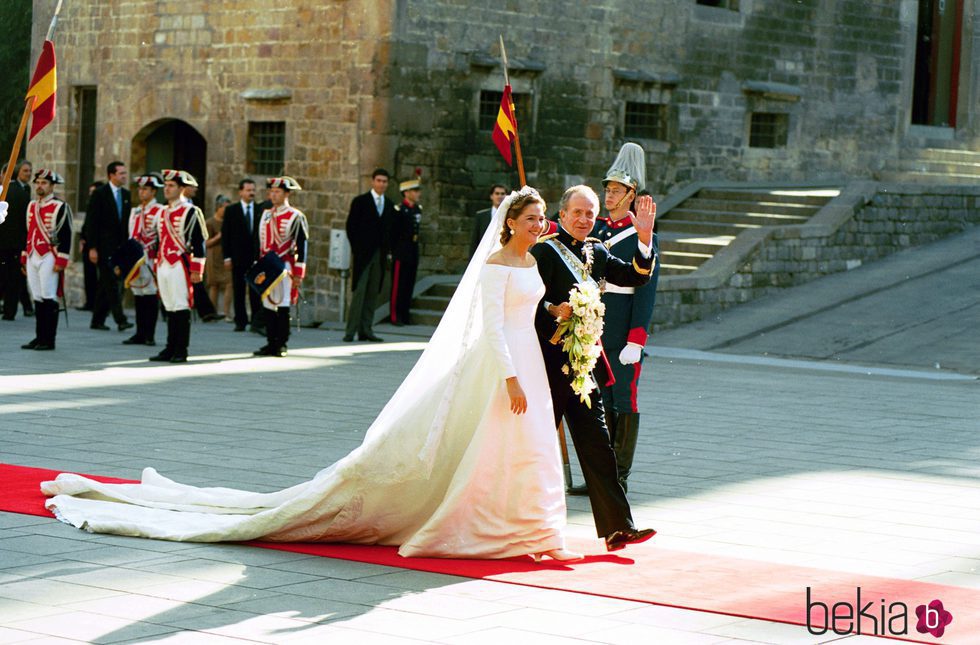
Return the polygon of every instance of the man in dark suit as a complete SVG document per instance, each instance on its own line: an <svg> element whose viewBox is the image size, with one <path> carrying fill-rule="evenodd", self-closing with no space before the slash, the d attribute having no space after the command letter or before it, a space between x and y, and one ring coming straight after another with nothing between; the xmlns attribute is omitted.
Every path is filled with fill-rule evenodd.
<svg viewBox="0 0 980 645"><path fill-rule="evenodd" d="M491 202L491 207L476 212L474 218L474 224L471 237L470 250L469 256L472 257L495 213L508 192L506 187L500 184L495 184L491 187L489 195Z"/></svg>
<svg viewBox="0 0 980 645"><path fill-rule="evenodd" d="M18 302L23 300L22 296L30 296L26 292L26 281L21 271L20 256L26 243L27 227L27 209L32 197L31 182L32 166L27 160L21 160L16 167L13 180L9 184L7 197L8 207L7 217L4 223L0 225L0 290L3 296L3 307L2 316L3 320L15 320ZM25 315L30 310L25 306Z"/></svg>
<svg viewBox="0 0 980 645"><path fill-rule="evenodd" d="M91 329L108 330L105 322L110 309L119 330L123 331L131 327L122 308L121 299L121 285L109 263L110 257L129 236L128 227L128 218L131 208L130 192L125 187L128 180L128 170L122 161L114 161L107 165L108 182L93 192L89 200L83 229L90 260L97 265L99 287L90 325Z"/></svg>
<svg viewBox="0 0 980 645"><path fill-rule="evenodd" d="M372 189L366 193L358 196L352 200L346 224L346 232L351 246L353 263L352 272L353 296L344 341L351 342L357 332L359 340L378 342L383 341L373 333L373 319L377 296L381 288L385 261L388 253L388 228L394 216L394 208L392 202L384 196L390 176L386 170L379 168L372 172Z"/></svg>
<svg viewBox="0 0 980 645"><path fill-rule="evenodd" d="M656 533L651 529L636 530L624 489L618 479L617 464L605 422L600 391L592 392L591 408L572 391L571 385L574 374L562 372L569 360L561 345L550 343L558 319L571 316L570 291L580 282L611 283L623 286L641 286L649 280L656 259L651 250L653 225L652 198L639 203L634 221L639 245L630 263L610 254L599 240L588 237L594 225L599 208L598 196L587 186L574 186L566 191L560 203L560 225L557 233L543 238L532 249L546 292L536 314L535 325L539 338L553 400L556 428L563 416L566 420L586 481L598 536L604 538L607 550L612 551L647 540ZM603 354L592 377L599 385L610 383L611 372Z"/></svg>
<svg viewBox="0 0 980 645"><path fill-rule="evenodd" d="M261 326L257 324L262 308L260 296L254 289L248 288L245 276L247 271L258 258L258 224L262 214L255 202L256 183L251 179L245 177L238 184L240 201L229 205L225 210L221 234L222 252L226 268L230 270L233 283L235 332L244 331L249 320L246 308L246 292L252 314L251 323L254 331Z"/></svg>

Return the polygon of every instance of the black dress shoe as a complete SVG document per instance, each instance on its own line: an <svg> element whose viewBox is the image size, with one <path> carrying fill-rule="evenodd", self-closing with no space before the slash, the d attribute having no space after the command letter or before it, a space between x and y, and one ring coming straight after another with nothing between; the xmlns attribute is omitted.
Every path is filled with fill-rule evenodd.
<svg viewBox="0 0 980 645"><path fill-rule="evenodd" d="M169 361L171 363L187 363L188 359L186 355L184 356L180 356L174 355L176 356L171 357Z"/></svg>
<svg viewBox="0 0 980 645"><path fill-rule="evenodd" d="M143 341L143 344L147 346L156 346L155 340L153 339L148 339Z"/></svg>
<svg viewBox="0 0 980 645"><path fill-rule="evenodd" d="M363 341L376 342L383 342L383 339L373 334L361 334L358 339Z"/></svg>
<svg viewBox="0 0 980 645"><path fill-rule="evenodd" d="M90 329L97 330L107 331L111 329L107 325L103 324L94 324L94 323L90 325Z"/></svg>
<svg viewBox="0 0 980 645"><path fill-rule="evenodd" d="M352 335L346 335L342 338L343 342L353 342L354 340L354 336Z"/></svg>
<svg viewBox="0 0 980 645"><path fill-rule="evenodd" d="M133 327L133 323L127 322L129 321L123 321L125 322L118 323L117 327L120 332L124 331Z"/></svg>
<svg viewBox="0 0 980 645"><path fill-rule="evenodd" d="M39 343L39 341L36 337L26 344L22 345L21 349L29 350L33 350Z"/></svg>
<svg viewBox="0 0 980 645"><path fill-rule="evenodd" d="M30 318L30 317L34 317L35 313L33 309L29 310L25 310L24 312L24 316Z"/></svg>
<svg viewBox="0 0 980 645"><path fill-rule="evenodd" d="M652 529L624 529L613 532L605 537L606 548L608 552L619 550L631 544L638 544L646 541L656 535L656 531Z"/></svg>
<svg viewBox="0 0 980 645"><path fill-rule="evenodd" d="M7 321L11 321L15 320L15 316L8 316L4 315L2 318L2 320Z"/></svg>
<svg viewBox="0 0 980 645"><path fill-rule="evenodd" d="M50 351L55 349L55 345L46 343L38 343L33 349L36 351Z"/></svg>
<svg viewBox="0 0 980 645"><path fill-rule="evenodd" d="M173 357L173 353L166 348L156 355L148 359L149 361L158 362L166 362L170 361Z"/></svg>
<svg viewBox="0 0 980 645"><path fill-rule="evenodd" d="M131 345L144 344L144 339L137 335L135 335L123 341L122 344L127 345Z"/></svg>
<svg viewBox="0 0 980 645"><path fill-rule="evenodd" d="M570 495L575 496L589 496L587 485L584 483L578 486L573 486L566 488L566 492Z"/></svg>
<svg viewBox="0 0 980 645"><path fill-rule="evenodd" d="M235 332L242 332L246 331L246 326L242 325L237 325L233 328Z"/></svg>

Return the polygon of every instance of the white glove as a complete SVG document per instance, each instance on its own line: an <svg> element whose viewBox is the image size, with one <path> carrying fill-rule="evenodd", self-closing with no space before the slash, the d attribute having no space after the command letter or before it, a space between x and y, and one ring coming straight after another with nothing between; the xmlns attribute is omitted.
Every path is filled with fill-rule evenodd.
<svg viewBox="0 0 980 645"><path fill-rule="evenodd" d="M4 201L0 201L0 224L4 223L7 213L8 203Z"/></svg>
<svg viewBox="0 0 980 645"><path fill-rule="evenodd" d="M621 351L618 358L622 365L631 365L640 361L643 349L642 345L635 343L628 343Z"/></svg>

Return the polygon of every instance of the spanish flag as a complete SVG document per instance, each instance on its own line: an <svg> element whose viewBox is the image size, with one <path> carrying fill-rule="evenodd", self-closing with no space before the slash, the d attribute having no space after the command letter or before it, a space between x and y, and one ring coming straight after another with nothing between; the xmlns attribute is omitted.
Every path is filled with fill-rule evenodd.
<svg viewBox="0 0 980 645"><path fill-rule="evenodd" d="M492 134L492 139L508 165L512 165L512 155L511 142L516 137L517 129L517 123L514 114L511 93L511 87L508 83L505 87L495 125Z"/></svg>
<svg viewBox="0 0 980 645"><path fill-rule="evenodd" d="M36 98L32 112L32 123L29 140L33 139L41 130L54 120L55 114L56 92L56 63L54 45L50 40L45 40L27 94L28 99L33 96Z"/></svg>

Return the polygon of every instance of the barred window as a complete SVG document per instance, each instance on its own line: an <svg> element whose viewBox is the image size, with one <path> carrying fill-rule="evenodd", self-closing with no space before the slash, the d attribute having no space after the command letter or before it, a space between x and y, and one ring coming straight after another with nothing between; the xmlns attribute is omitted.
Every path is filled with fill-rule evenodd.
<svg viewBox="0 0 980 645"><path fill-rule="evenodd" d="M789 114L758 112L751 113L749 146L757 148L775 148L786 147L788 138Z"/></svg>
<svg viewBox="0 0 980 645"><path fill-rule="evenodd" d="M624 113L624 136L628 138L637 138L654 139L663 141L667 140L667 105L655 103L627 102Z"/></svg>
<svg viewBox="0 0 980 645"><path fill-rule="evenodd" d="M716 7L729 9L737 12L739 8L739 0L696 0L696 4L700 5Z"/></svg>
<svg viewBox="0 0 980 645"><path fill-rule="evenodd" d="M485 90L481 90L479 98L479 129L483 131L492 131L496 122L502 98L504 92ZM512 93L517 122L522 136L531 122L531 95L527 93Z"/></svg>
<svg viewBox="0 0 980 645"><path fill-rule="evenodd" d="M282 174L284 168L285 148L285 122L248 122L247 171L254 174L274 176Z"/></svg>

